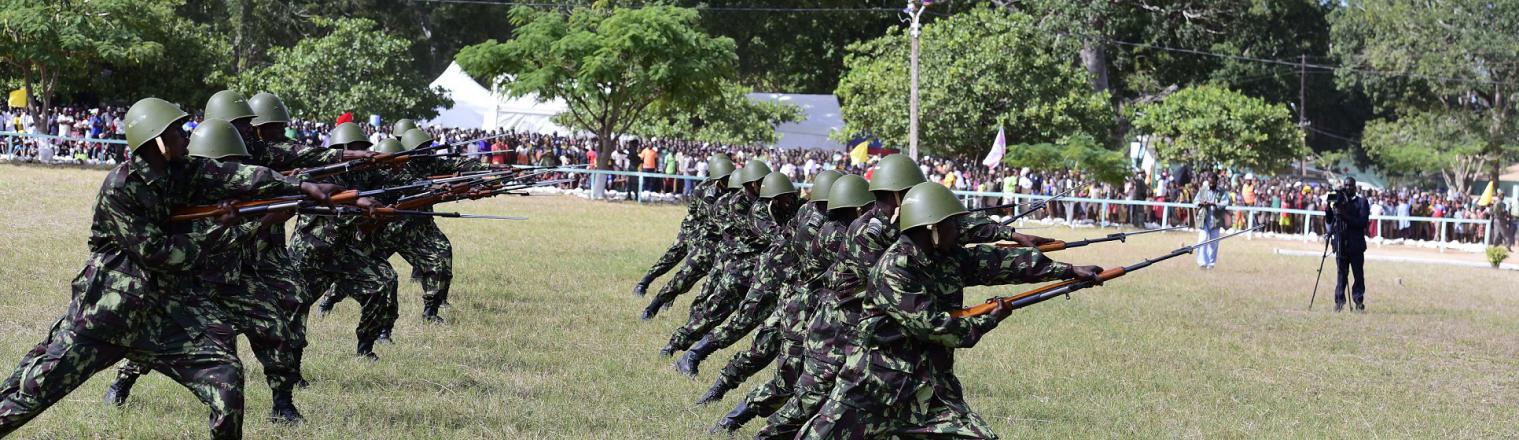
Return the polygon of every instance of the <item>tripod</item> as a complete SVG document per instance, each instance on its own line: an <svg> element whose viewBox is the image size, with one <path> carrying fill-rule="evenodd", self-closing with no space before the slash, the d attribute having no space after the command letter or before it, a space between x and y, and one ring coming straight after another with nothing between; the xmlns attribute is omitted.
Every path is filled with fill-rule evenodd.
<svg viewBox="0 0 1519 440"><path fill-rule="evenodd" d="M1331 245L1331 241L1339 237L1340 222L1335 222L1330 230L1326 235L1325 245L1316 277L1315 284L1310 301L1309 309L1311 312L1316 297L1316 293L1321 281L1324 265ZM1326 218L1326 222L1331 219Z"/></svg>

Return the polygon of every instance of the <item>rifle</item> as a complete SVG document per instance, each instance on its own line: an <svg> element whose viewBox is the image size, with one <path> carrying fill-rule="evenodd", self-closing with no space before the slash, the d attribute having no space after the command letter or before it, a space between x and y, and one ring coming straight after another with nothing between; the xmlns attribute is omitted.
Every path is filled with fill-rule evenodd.
<svg viewBox="0 0 1519 440"><path fill-rule="evenodd" d="M367 169L385 165L397 166L409 161L410 157L426 152L449 148L478 141L508 136L509 135L497 135L449 144L441 144L418 148L397 153L385 153L368 158L346 161L313 168L289 170L281 172L287 176L297 176L305 180L311 180L323 178L358 170Z"/></svg>
<svg viewBox="0 0 1519 440"><path fill-rule="evenodd" d="M491 173L438 179L423 179L403 185L370 190L346 190L329 196L329 204L349 204L360 198L407 190L463 180L484 178L499 174L504 174L511 171L500 171ZM306 200L301 194L267 199L234 203L231 208L238 215L252 215L287 209L293 209L311 205L316 202ZM227 213L222 207L215 205L205 205L173 209L171 221L180 222L218 216Z"/></svg>
<svg viewBox="0 0 1519 440"><path fill-rule="evenodd" d="M1075 291L1091 287L1110 280L1147 267L1155 263L1179 256L1192 253L1196 248L1262 228L1266 225L1261 225L1256 227L1239 231L1220 237L1176 249L1165 255L1152 259L1146 259L1133 265L1110 268L1099 274L1096 281L1092 281L1072 279L1043 286L1009 297L992 297L985 303L950 312L951 317L960 318L978 316L989 314L1000 304L1013 310L1023 308L1062 295L1068 295Z"/></svg>
<svg viewBox="0 0 1519 440"><path fill-rule="evenodd" d="M443 212L410 210L390 208L375 208L371 211L348 207L303 207L298 211L303 214L329 216L353 216L358 215L376 217L391 216L424 217L465 218L524 221L529 219L525 217L495 216L487 215L466 214L455 212Z"/></svg>
<svg viewBox="0 0 1519 440"><path fill-rule="evenodd" d="M1039 204L1027 210L1003 220L1000 224L1007 225L1023 217L1047 207L1050 203L1062 198L1075 190L1075 186L1061 193L1043 200L1039 202Z"/></svg>
<svg viewBox="0 0 1519 440"><path fill-rule="evenodd" d="M1100 238L1088 239L1072 242L1056 241L1038 245L1037 248L1042 252L1049 252L1085 246L1092 244L1111 241L1115 241L1125 242L1128 237L1153 233L1175 230L1183 228L1183 226L1176 226L1168 228L1158 229L1124 233L1114 233ZM1017 243L998 243L997 247L1009 248L1020 247Z"/></svg>

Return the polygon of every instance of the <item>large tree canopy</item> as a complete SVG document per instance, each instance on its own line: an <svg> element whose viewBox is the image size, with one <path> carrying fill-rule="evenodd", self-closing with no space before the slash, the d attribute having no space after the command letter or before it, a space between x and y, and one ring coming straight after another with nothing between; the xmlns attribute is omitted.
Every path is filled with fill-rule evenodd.
<svg viewBox="0 0 1519 440"><path fill-rule="evenodd" d="M1053 142L1065 137L1083 133L1104 139L1113 121L1106 94L1092 92L1085 72L1057 48L1057 42L1041 31L1028 15L988 8L979 8L925 25L922 36L920 95L922 113L920 117L920 143L926 153L943 156L983 154L999 127L1005 128L1010 143ZM850 131L872 133L891 144L908 145L909 70L907 34L899 28L880 38L852 45L845 61L847 70L837 91Z"/></svg>
<svg viewBox="0 0 1519 440"><path fill-rule="evenodd" d="M291 48L276 47L270 50L271 65L246 70L237 78L238 87L245 95L266 90L281 96L296 117L314 120L330 119L349 111L361 115L376 114L397 118L427 118L436 115L437 107L450 105L442 89L428 89L429 78L412 69L408 41L383 34L374 22L364 19L332 19L314 18L315 24L330 31L324 36L304 39Z"/></svg>
<svg viewBox="0 0 1519 440"><path fill-rule="evenodd" d="M1463 192L1469 188L1469 182L1483 172L1483 165L1487 162L1484 156L1484 142L1480 123L1463 114L1418 112L1392 120L1376 120L1367 125L1362 143L1368 156L1392 177L1422 180L1437 171L1447 187Z"/></svg>
<svg viewBox="0 0 1519 440"><path fill-rule="evenodd" d="M1442 133L1451 137L1442 148L1427 153L1451 159L1442 169L1473 158L1480 159L1489 179L1496 180L1504 164L1516 155L1515 128L1516 102L1512 96L1519 88L1519 32L1519 2L1504 1L1458 0L1415 2L1388 0L1359 0L1346 2L1333 17L1334 46L1343 66L1337 78L1346 86L1364 89L1377 105L1390 113L1413 115L1402 122L1374 124L1367 129L1378 129L1374 138L1381 164L1392 169L1402 168L1398 154L1387 154L1396 142L1418 143L1412 133ZM1471 138L1481 139L1480 154L1448 154ZM1452 188L1466 188L1465 184L1452 183Z"/></svg>
<svg viewBox="0 0 1519 440"><path fill-rule="evenodd" d="M1307 153L1302 134L1285 106L1272 104L1218 86L1198 86L1181 90L1158 102L1137 106L1131 119L1137 132L1153 135L1159 159L1206 168L1216 166L1241 167L1264 171L1279 170Z"/></svg>
<svg viewBox="0 0 1519 440"><path fill-rule="evenodd" d="M567 118L575 128L593 131L601 141L597 167L606 167L614 140L650 115L668 114L685 109L694 109L723 95L723 86L733 78L736 58L732 39L710 37L697 26L697 13L690 9L661 6L634 9L618 8L606 10L579 7L566 15L520 7L512 9L509 16L515 28L512 39L502 42L492 40L463 49L458 56L458 63L471 75L485 79L516 97L534 93L541 99L563 99L568 107ZM602 180L593 189L599 198Z"/></svg>

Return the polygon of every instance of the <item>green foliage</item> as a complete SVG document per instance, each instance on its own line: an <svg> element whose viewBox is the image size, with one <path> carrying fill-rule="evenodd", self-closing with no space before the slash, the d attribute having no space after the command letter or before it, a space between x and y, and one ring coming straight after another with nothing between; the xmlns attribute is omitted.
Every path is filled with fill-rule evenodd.
<svg viewBox="0 0 1519 440"><path fill-rule="evenodd" d="M1098 142L1089 135L1079 134L1062 138L1056 142L1019 145L1010 145L1003 161L1007 166L1017 168L1025 167L1039 171L1055 171L1067 169L1079 170L1095 180L1119 185L1127 177L1130 166L1122 153L1102 148Z"/></svg>
<svg viewBox="0 0 1519 440"><path fill-rule="evenodd" d="M1427 178L1437 171L1447 186L1465 194L1471 180L1480 174L1487 162L1484 153L1485 140L1479 135L1481 128L1479 123L1470 119L1471 114L1455 113L1418 112L1392 120L1382 119L1367 124L1362 143L1370 159L1384 171L1395 177L1412 178Z"/></svg>
<svg viewBox="0 0 1519 440"><path fill-rule="evenodd" d="M473 76L484 79L514 96L535 94L541 99L563 99L568 106L567 120L573 128L589 130L602 139L600 161L605 165L612 140L652 114L695 110L724 96L723 85L733 77L736 58L732 39L710 37L699 29L695 10L658 6L635 9L614 8L609 10L578 8L566 15L523 7L513 8L509 15L514 28L513 39L502 42L492 40L462 49L456 61Z"/></svg>
<svg viewBox="0 0 1519 440"><path fill-rule="evenodd" d="M633 125L629 130L630 134L646 137L685 139L730 144L769 144L778 140L775 128L779 124L800 121L803 116L801 109L795 105L777 102L751 100L746 95L751 92L749 88L730 83L722 85L721 95L702 103L691 109L673 108L661 109Z"/></svg>
<svg viewBox="0 0 1519 440"><path fill-rule="evenodd" d="M273 64L246 70L237 77L237 88L247 96L260 91L272 92L282 97L290 108L294 117L313 120L330 119L350 110L357 115L378 114L394 118L427 118L436 115L437 108L450 105L442 89L426 89L430 79L410 67L409 41L384 34L371 20L346 18L340 19L313 18L313 24L328 31L326 35L304 39L289 48L274 47L268 52Z"/></svg>
<svg viewBox="0 0 1519 440"><path fill-rule="evenodd" d="M1234 168L1249 168L1264 171L1279 170L1291 161L1307 154L1302 135L1285 106L1272 104L1217 86L1197 86L1181 90L1158 102L1135 106L1131 119L1135 131L1154 136L1157 154L1160 159L1177 163L1188 163L1204 169L1219 165Z"/></svg>
<svg viewBox="0 0 1519 440"><path fill-rule="evenodd" d="M1509 257L1509 253L1506 248L1499 246L1490 246L1486 248L1486 255L1487 259L1494 269L1500 267L1501 263Z"/></svg>
<svg viewBox="0 0 1519 440"><path fill-rule="evenodd" d="M1056 38L1040 30L1031 16L1002 10L978 8L933 22L923 28L920 73L920 145L929 155L944 156L982 154L999 127L1005 128L1009 142L1031 144L1053 142L1069 135L1084 134L1103 139L1114 123L1106 94L1092 92L1086 75L1058 46ZM850 132L871 132L891 145L908 145L909 43L906 33L900 27L880 38L851 45L845 60L846 71L837 91Z"/></svg>

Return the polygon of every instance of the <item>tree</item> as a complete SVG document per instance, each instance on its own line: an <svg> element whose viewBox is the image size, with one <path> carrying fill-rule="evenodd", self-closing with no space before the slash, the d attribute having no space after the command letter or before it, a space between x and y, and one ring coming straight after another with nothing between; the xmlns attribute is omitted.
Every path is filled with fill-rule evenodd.
<svg viewBox="0 0 1519 440"><path fill-rule="evenodd" d="M1519 79L1519 29L1519 3L1464 0L1413 2L1386 0L1349 1L1332 16L1335 50L1343 67L1336 76L1343 85L1362 88L1380 108L1413 115L1420 124L1402 127L1422 135L1443 132L1456 138L1446 140L1458 144L1469 138L1481 139L1480 157L1488 178L1496 182L1505 163L1519 151L1515 149L1516 83ZM1444 154L1458 147L1447 145L1429 153ZM1381 130L1395 127L1387 123L1376 125ZM1400 130L1387 130L1395 135Z"/></svg>
<svg viewBox="0 0 1519 440"><path fill-rule="evenodd" d="M1206 169L1217 165L1248 168L1260 171L1277 171L1307 153L1302 134L1285 106L1269 104L1262 99L1254 98L1221 87L1204 85L1183 89L1158 102L1136 106L1130 118L1136 131L1154 136L1157 155L1160 159Z"/></svg>
<svg viewBox="0 0 1519 440"><path fill-rule="evenodd" d="M513 38L504 42L492 40L462 49L456 61L473 76L486 78L492 85L518 97L533 93L540 99L564 99L572 126L593 132L599 140L597 168L606 169L615 140L652 111L695 108L721 95L723 83L733 79L736 60L732 39L711 37L699 29L695 10L663 6L632 9L614 8L607 10L576 8L567 15L521 7L514 8L508 13L515 28ZM593 178L593 195L601 198L605 180Z"/></svg>
<svg viewBox="0 0 1519 440"><path fill-rule="evenodd" d="M1113 121L1106 94L1091 92L1086 74L1056 47L1056 43L1039 29L1028 15L982 7L925 25L922 35L920 98L924 111L920 119L920 144L925 151L936 156L979 155L1001 126L1011 142L1031 144L1052 142L1081 132L1104 139ZM905 31L899 27L880 38L851 45L845 60L846 71L837 91L850 132L871 132L889 144L908 144L908 46Z"/></svg>
<svg viewBox="0 0 1519 440"><path fill-rule="evenodd" d="M18 78L27 91L30 110L39 121L47 120L54 94L62 88L90 80L89 75L106 63L122 65L140 65L163 61L164 44L143 37L147 31L180 25L173 11L174 1L83 0L0 0L0 68L0 75Z"/></svg>
<svg viewBox="0 0 1519 440"><path fill-rule="evenodd" d="M775 129L778 124L800 121L803 116L801 109L795 105L771 101L753 100L748 97L749 88L730 83L722 86L721 95L691 108L674 108L652 113L629 128L629 133L643 137L674 138L728 144L767 144L777 142Z"/></svg>
<svg viewBox="0 0 1519 440"><path fill-rule="evenodd" d="M1042 143L1010 146L1002 162L1010 167L1024 167L1039 171L1080 170L1096 181L1119 184L1127 177L1130 167L1124 155L1119 152L1102 148L1100 143L1087 133L1062 138L1054 143Z"/></svg>
<svg viewBox="0 0 1519 440"><path fill-rule="evenodd" d="M384 34L372 20L347 18L340 19L312 18L314 24L328 31L327 35L305 38L289 48L277 47L268 50L272 65L252 67L237 77L237 88L246 95L265 90L281 96L297 118L320 121L350 111L361 115L376 114L399 118L428 118L437 115L437 109L451 105L442 88L427 88L430 79L412 68L408 41Z"/></svg>
<svg viewBox="0 0 1519 440"><path fill-rule="evenodd" d="M1424 178L1437 169L1446 186L1465 194L1470 187L1470 182L1484 171L1483 166L1488 162L1484 154L1484 142L1480 123L1470 119L1471 115L1427 112L1418 112L1392 120L1378 120L1367 124L1362 143L1372 161L1384 171L1394 176Z"/></svg>

